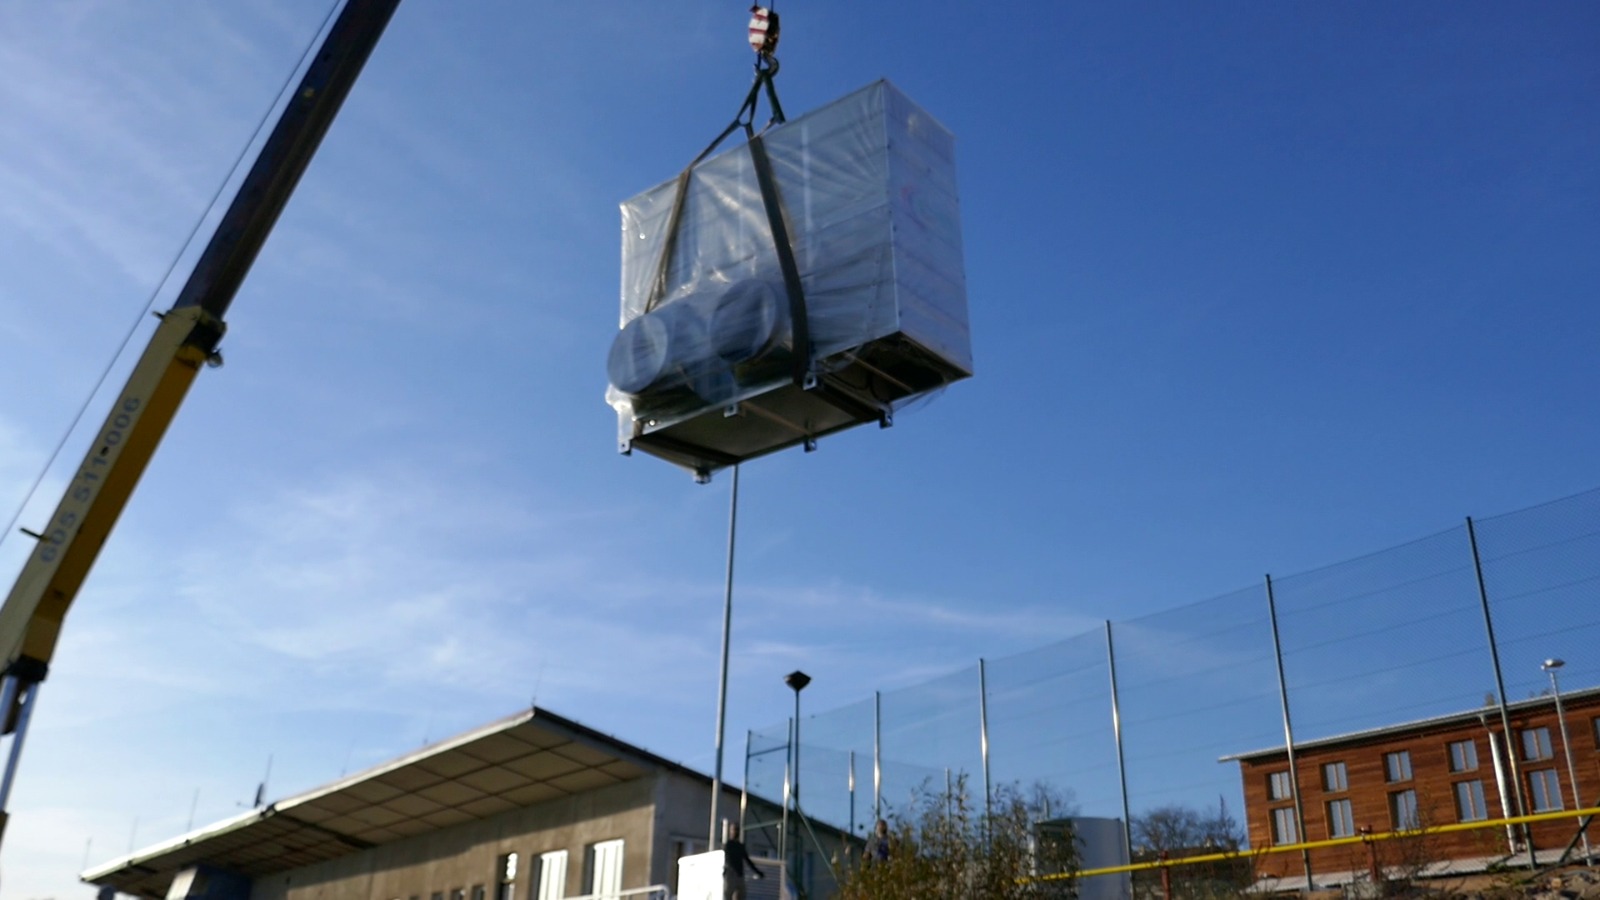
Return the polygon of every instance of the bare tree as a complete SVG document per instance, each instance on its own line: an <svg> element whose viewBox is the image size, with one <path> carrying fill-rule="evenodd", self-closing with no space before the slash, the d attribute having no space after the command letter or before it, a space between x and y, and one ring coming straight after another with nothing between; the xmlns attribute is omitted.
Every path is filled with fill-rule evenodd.
<svg viewBox="0 0 1600 900"><path fill-rule="evenodd" d="M1167 805L1150 809L1132 820L1131 833L1139 861L1172 860L1239 851L1245 841L1245 831L1228 811L1224 800L1220 798L1215 810L1201 810L1181 805ZM1235 896L1248 888L1255 880L1249 859L1233 858L1171 867L1168 873L1172 887L1179 896L1200 898ZM1135 893L1140 896L1158 896L1164 893L1160 872L1140 872L1135 874Z"/></svg>
<svg viewBox="0 0 1600 900"><path fill-rule="evenodd" d="M891 822L892 843L887 860L864 860L844 871L838 900L1065 900L1075 896L1079 856L1070 830L1059 820L1045 821L1046 810L1056 813L1067 808L1058 795L1037 787L1027 792L1011 787L996 791L987 814L975 809L962 777L950 793L921 791L911 809Z"/></svg>
<svg viewBox="0 0 1600 900"><path fill-rule="evenodd" d="M1180 805L1169 805L1153 808L1134 818L1131 832L1135 846L1154 854L1165 853L1173 857L1237 849L1243 844L1245 835L1241 826L1227 811L1225 802L1221 798L1215 810L1202 810Z"/></svg>

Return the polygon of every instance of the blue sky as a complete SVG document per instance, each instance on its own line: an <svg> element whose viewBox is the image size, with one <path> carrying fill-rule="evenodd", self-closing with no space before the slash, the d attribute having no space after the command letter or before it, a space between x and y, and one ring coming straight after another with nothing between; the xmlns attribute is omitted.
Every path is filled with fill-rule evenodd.
<svg viewBox="0 0 1600 900"><path fill-rule="evenodd" d="M1595 334L1600 333L1599 10L1591 4L882 4L785 2L780 91L791 116L886 76L956 133L976 376L881 430L867 428L747 466L743 478L730 734L782 720L790 698L780 675L799 666L816 676L806 701L822 710L1071 635L1415 538L1460 522L1596 486ZM710 768L728 478L702 488L659 460L616 457L602 362L617 320L618 202L671 176L727 122L749 82L742 4L405 2L232 308L224 369L204 372L74 609L27 748L1 867L6 897L81 896L77 870L182 830L238 811L272 758L272 794L310 786L537 702L699 768ZM327 12L321 0L73 2L0 5L0 307L0 512L16 508ZM38 525L62 480L57 466L20 524ZM0 562L12 572L26 548L8 538Z"/></svg>

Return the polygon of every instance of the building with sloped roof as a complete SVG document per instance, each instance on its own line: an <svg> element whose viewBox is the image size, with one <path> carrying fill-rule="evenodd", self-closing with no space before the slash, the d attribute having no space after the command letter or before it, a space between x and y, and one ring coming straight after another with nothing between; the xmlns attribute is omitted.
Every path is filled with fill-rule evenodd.
<svg viewBox="0 0 1600 900"><path fill-rule="evenodd" d="M357 774L157 844L82 873L83 881L139 897L214 900L550 900L567 897L666 897L676 895L678 859L705 851L710 815L710 777L546 710L536 707ZM750 818L746 842L756 859L778 857L778 831L779 807L726 788L719 807L725 819ZM802 863L825 894L832 885L815 843L808 843ZM829 857L837 853L844 836L819 825L813 830Z"/></svg>
<svg viewBox="0 0 1600 900"><path fill-rule="evenodd" d="M1495 863L1520 864L1535 854L1541 862L1555 861L1571 846L1581 856L1577 809L1600 806L1600 688L1562 693L1571 757L1570 772L1554 697L1542 696L1507 704L1505 722L1495 705L1295 744L1294 776L1285 746L1225 756L1221 761L1239 763L1250 846L1255 850L1305 842L1356 839L1343 844L1311 848L1306 855L1316 883L1336 883L1366 876L1375 865L1387 874L1406 869L1436 873L1480 870ZM1304 886L1307 860L1298 851L1264 855L1256 861L1257 875L1284 887ZM1518 813L1543 816L1539 821L1513 825L1493 824ZM1600 853L1599 829L1589 840Z"/></svg>

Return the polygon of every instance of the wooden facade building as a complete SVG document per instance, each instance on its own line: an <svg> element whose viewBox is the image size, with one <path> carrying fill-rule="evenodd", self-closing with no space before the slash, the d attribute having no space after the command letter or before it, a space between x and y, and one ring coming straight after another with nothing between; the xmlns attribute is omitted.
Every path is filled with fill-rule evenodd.
<svg viewBox="0 0 1600 900"><path fill-rule="evenodd" d="M1541 860L1555 857L1577 838L1577 818L1545 821L1522 827L1490 826L1474 830L1433 832L1438 826L1493 821L1523 810L1528 814L1577 809L1554 697L1544 696L1509 704L1510 741L1506 736L1499 705L1295 744L1295 780L1284 746L1223 757L1240 765L1250 847L1259 848L1387 832L1412 832L1408 838L1312 849L1308 852L1314 883L1337 883L1369 870L1374 858L1387 872L1412 867L1460 871L1527 857L1529 837ZM1600 804L1600 688L1561 694L1579 792L1586 808ZM1305 867L1301 853L1288 852L1261 856L1257 866L1259 877L1304 885ZM1298 781L1301 816L1296 817L1294 785ZM1591 841L1600 852L1599 829Z"/></svg>

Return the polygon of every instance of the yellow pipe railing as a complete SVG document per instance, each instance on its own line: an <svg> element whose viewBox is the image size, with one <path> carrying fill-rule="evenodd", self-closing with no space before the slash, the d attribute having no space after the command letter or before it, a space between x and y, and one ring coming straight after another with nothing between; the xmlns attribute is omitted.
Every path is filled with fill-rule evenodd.
<svg viewBox="0 0 1600 900"><path fill-rule="evenodd" d="M1407 830L1371 833L1345 837L1280 845L1263 848L1252 848L1171 859L1081 870L1077 873L1040 876L1038 880L1045 881L1090 877L1206 863L1253 859L1273 854L1408 838L1429 835L1505 827L1510 825L1566 819L1580 819L1600 814L1600 806L1578 810L1542 813L1475 822L1458 823Z"/></svg>

